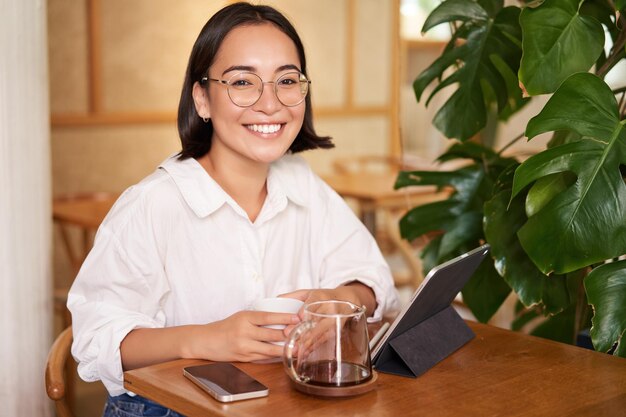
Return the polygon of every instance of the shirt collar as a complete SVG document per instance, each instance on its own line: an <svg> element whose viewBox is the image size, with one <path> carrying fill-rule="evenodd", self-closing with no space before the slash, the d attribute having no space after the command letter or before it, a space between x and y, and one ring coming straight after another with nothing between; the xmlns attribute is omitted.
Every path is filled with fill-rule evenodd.
<svg viewBox="0 0 626 417"><path fill-rule="evenodd" d="M237 208L238 206L232 199L214 180L200 164L197 160L190 158L181 160L175 155L170 157L160 164L159 169L166 171L173 180L187 204L198 217L202 218L211 214L227 202ZM270 165L267 184L268 188L268 200L275 204L287 199L297 205L308 206L308 201L304 198L301 188L297 183L295 174L291 165L282 159Z"/></svg>
<svg viewBox="0 0 626 417"><path fill-rule="evenodd" d="M302 180L298 183L298 176L302 179L302 175L297 175L296 170L304 161L297 161L298 157L290 155L287 155L270 165L267 183L268 191L268 197L282 195L294 203L301 206L308 206L309 202L303 193L303 187Z"/></svg>

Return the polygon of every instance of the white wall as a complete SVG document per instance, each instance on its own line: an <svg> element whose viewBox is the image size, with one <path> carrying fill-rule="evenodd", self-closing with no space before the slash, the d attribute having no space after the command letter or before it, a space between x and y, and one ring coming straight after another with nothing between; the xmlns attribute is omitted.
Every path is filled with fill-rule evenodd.
<svg viewBox="0 0 626 417"><path fill-rule="evenodd" d="M50 170L46 8L45 0L18 1L14 0L0 0L0 412L0 416L51 416L51 403L44 393L44 368L48 349L51 342L51 285L50 250L51 242L50 197Z"/></svg>

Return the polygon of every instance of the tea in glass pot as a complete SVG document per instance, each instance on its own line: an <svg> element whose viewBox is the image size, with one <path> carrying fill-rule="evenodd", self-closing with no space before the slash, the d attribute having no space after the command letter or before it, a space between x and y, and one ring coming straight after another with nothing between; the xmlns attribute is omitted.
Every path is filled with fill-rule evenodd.
<svg viewBox="0 0 626 417"><path fill-rule="evenodd" d="M285 345L283 361L287 372L294 382L305 385L337 388L354 386L371 381L372 373L365 307L359 306L347 301L330 300L310 303L304 306L304 320L291 333Z"/></svg>

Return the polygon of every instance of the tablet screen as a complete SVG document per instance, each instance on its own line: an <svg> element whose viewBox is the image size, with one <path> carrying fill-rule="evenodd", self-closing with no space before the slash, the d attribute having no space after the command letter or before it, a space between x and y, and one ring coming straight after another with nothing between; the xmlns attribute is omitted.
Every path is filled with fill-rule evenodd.
<svg viewBox="0 0 626 417"><path fill-rule="evenodd" d="M489 251L489 245L486 244L433 268L418 287L405 307L400 313L372 352L372 361L375 363L385 344L394 337L403 333L428 318L448 307L478 267Z"/></svg>

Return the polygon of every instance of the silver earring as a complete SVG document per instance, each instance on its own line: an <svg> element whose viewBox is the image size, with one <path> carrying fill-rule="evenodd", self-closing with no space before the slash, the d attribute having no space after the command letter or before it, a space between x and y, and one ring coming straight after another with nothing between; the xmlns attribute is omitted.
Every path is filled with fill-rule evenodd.
<svg viewBox="0 0 626 417"><path fill-rule="evenodd" d="M210 119L211 118L207 118L203 117L202 120L205 122L203 123L208 123Z"/></svg>

